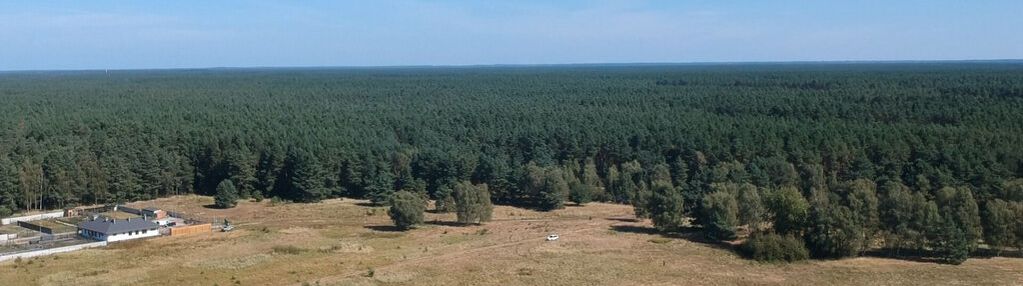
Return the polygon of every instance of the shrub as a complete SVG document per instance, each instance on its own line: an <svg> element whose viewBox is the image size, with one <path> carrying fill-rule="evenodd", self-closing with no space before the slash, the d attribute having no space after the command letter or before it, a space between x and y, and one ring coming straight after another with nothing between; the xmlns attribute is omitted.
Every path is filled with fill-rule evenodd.
<svg viewBox="0 0 1023 286"><path fill-rule="evenodd" d="M296 255L301 253L305 251L305 249L290 245L282 246L279 245L277 246L272 247L272 252L275 254Z"/></svg>
<svg viewBox="0 0 1023 286"><path fill-rule="evenodd" d="M426 205L425 201L420 195L405 191L400 191L393 194L390 202L391 206L388 213L397 228L401 230L405 230L409 229L415 225L423 222Z"/></svg>
<svg viewBox="0 0 1023 286"><path fill-rule="evenodd" d="M805 260L809 258L809 252L800 238L790 235L783 236L773 233L755 233L740 246L739 250L742 255L748 258L763 262L792 262Z"/></svg>
<svg viewBox="0 0 1023 286"><path fill-rule="evenodd" d="M289 203L288 201L281 198L277 196L274 196L270 198L270 205L273 206L281 205Z"/></svg>

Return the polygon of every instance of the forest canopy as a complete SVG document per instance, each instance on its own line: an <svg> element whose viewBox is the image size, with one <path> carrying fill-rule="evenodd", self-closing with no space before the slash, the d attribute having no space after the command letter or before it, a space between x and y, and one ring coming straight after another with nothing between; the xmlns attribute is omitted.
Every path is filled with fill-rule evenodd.
<svg viewBox="0 0 1023 286"><path fill-rule="evenodd" d="M487 184L492 201L547 209L568 200L568 194L583 191L593 200L633 204L677 192L687 212L694 215L705 197L728 199L723 195L710 196L721 183L776 189L794 187L809 200L815 191L831 192L839 200L852 200L848 193L857 179L880 187L864 194L884 198L922 199L921 204L943 200L941 189L965 190L980 207L981 214L1012 214L1011 207L1023 199L1023 64L980 61L973 63L676 65L428 68L224 69L136 71L0 72L0 215L15 211L139 200L186 193L213 195L221 181L230 180L241 198L273 197L302 202L345 196L386 202L397 189L449 200L457 183Z"/></svg>

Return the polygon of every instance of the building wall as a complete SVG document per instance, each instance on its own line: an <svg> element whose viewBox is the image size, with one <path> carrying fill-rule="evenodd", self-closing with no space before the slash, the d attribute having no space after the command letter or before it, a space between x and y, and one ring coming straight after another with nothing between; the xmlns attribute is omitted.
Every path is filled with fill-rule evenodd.
<svg viewBox="0 0 1023 286"><path fill-rule="evenodd" d="M158 229L142 231L136 235L134 232L130 233L123 233L111 235L83 230L79 230L79 234L85 237L97 240L112 242L134 239L157 236L161 235L160 234Z"/></svg>
<svg viewBox="0 0 1023 286"><path fill-rule="evenodd" d="M112 242L149 237L158 236L159 234L158 229L148 230L142 231L138 234L130 233L125 233L110 235L106 237L106 241Z"/></svg>

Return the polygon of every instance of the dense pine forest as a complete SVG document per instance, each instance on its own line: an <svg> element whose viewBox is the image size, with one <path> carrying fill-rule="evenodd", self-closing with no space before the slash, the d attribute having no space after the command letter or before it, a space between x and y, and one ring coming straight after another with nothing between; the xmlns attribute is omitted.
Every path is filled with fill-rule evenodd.
<svg viewBox="0 0 1023 286"><path fill-rule="evenodd" d="M0 72L0 216L20 211L139 200L188 193L212 195L221 181L230 180L240 197L308 202L337 197L357 197L385 203L398 189L421 194L449 205L459 183L484 184L493 202L542 209L558 209L567 202L603 201L634 204L638 216L651 218L662 231L678 231L693 217L711 239L732 239L740 226L756 231L748 247L752 256L765 255L754 243L784 245L798 236L813 257L843 257L881 248L896 251L930 251L951 262L958 262L981 245L997 250L1023 246L1023 64L1008 62L957 63L664 65L598 66L298 69L221 69L138 71Z"/></svg>

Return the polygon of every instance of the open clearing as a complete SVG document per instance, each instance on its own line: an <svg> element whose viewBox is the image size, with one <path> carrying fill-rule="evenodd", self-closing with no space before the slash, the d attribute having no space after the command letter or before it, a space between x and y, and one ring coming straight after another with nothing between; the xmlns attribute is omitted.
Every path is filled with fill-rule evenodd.
<svg viewBox="0 0 1023 286"><path fill-rule="evenodd" d="M334 199L314 204L289 204L273 205L268 202L243 202L231 210L207 209L213 198L196 196L181 196L133 204L214 217L227 217L238 226L237 231L181 237L166 237L118 243L103 249L94 249L0 264L0 285L303 285L481 285L735 285L1023 285L1023 258L974 258L959 266L878 258L861 258L788 264L762 264L743 259L726 249L681 238L666 238L649 232L648 222L634 222L630 206L597 203L545 213L497 205L493 222L479 226L460 227L446 222L454 221L454 214L427 214L428 224L409 232L393 232L385 208L366 206L363 201ZM562 237L556 242L543 241L548 233L558 233Z"/></svg>

